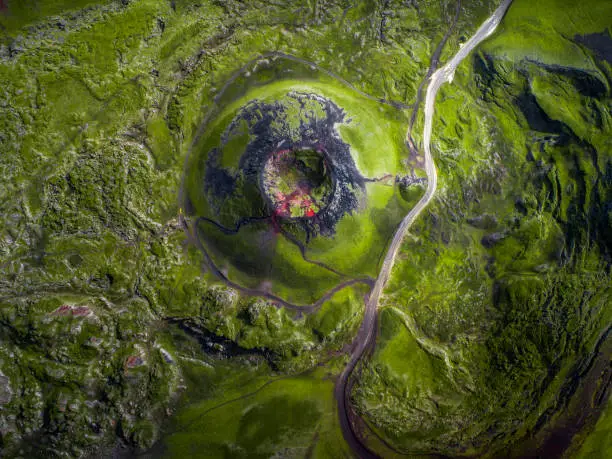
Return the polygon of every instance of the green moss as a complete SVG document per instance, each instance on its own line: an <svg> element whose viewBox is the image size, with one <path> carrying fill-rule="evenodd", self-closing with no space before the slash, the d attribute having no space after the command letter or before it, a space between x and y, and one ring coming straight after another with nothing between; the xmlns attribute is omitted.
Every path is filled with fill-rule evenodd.
<svg viewBox="0 0 612 459"><path fill-rule="evenodd" d="M161 169L165 169L176 161L176 152L174 148L174 140L172 137L171 132L166 122L163 118L153 118L147 122L147 135L151 150L154 156L156 165Z"/></svg>
<svg viewBox="0 0 612 459"><path fill-rule="evenodd" d="M237 457L265 457L282 450L284 454L301 456L309 452L315 452L315 457L331 457L339 453L346 454L346 449L338 445L336 435L340 434L334 415L335 403L332 394L332 383L323 379L325 375L320 371L309 374L291 378L262 380L256 385L244 387L236 393L237 397L228 399L224 403L218 399L209 401L190 411L190 415L177 420L175 431L166 441L166 457L176 457L187 454L194 457L226 457L230 455Z"/></svg>
<svg viewBox="0 0 612 459"><path fill-rule="evenodd" d="M224 162L229 165L236 164L244 149L239 147L245 139L239 125L230 132L226 131L237 118L240 109L247 104L256 102L281 104L283 125L296 125L302 117L323 116L321 102L307 100L302 107L291 94L312 93L326 97L345 111L347 120L338 131L349 143L356 166L364 177L377 179L405 172L400 159L406 148L403 142L405 116L401 111L366 98L351 88L321 71L308 70L304 64L278 57L276 62L262 60L256 64L257 72L246 69L232 80L230 84L217 98L218 109L214 111L186 166L185 190L193 218L201 216L211 218L232 229L239 217L264 216L266 204L257 197L261 191L257 189L240 192L237 198L227 199L216 214L209 199L203 197L202 185L207 169L206 152L220 147L221 140L229 133L236 141L223 149L230 157ZM197 234L205 243L216 265L227 269L230 280L255 289L264 282L271 282L271 292L298 305L313 303L339 282L337 275L305 260L297 246L282 237L270 236L270 224L266 222L245 224L237 234L221 234L207 221L200 221ZM405 202L396 186L381 182L368 184L362 208L343 217L330 237L324 235L308 238L298 227L297 236L305 246L308 258L333 267L338 271L352 277L375 276L383 252L397 225L416 198L410 203ZM294 77L301 72L309 72L309 80L298 80ZM262 253L262 240L267 240L269 249ZM259 78L264 82L252 83Z"/></svg>
<svg viewBox="0 0 612 459"><path fill-rule="evenodd" d="M612 429L612 422L610 418L610 402L608 401L607 405L597 423L593 432L587 437L582 445L575 455L575 459L591 458L595 459L604 458L609 450L612 448L612 443L610 439L610 432Z"/></svg>
<svg viewBox="0 0 612 459"><path fill-rule="evenodd" d="M8 0L4 6L6 9L0 17L0 23L5 31L15 35L18 30L26 25L42 20L46 19L47 17L81 9L92 5L108 3L108 1L92 0L50 0L40 0L25 2L21 2L17 0Z"/></svg>
<svg viewBox="0 0 612 459"><path fill-rule="evenodd" d="M185 161L207 112L216 102L228 115L219 119L218 133L242 104L254 96L274 100L292 88L324 94L345 108L352 122L339 128L342 138L351 144L361 173L375 180L388 172L423 177L417 157L409 157L403 140L410 112L379 103L378 97L410 104L454 12L454 3L358 2L348 8L341 2L133 1L5 1L0 17L0 167L4 184L0 188L0 368L12 395L0 412L1 443L5 456L62 454L78 457L118 438L138 451L166 434L169 455L281 455L340 457L349 455L336 422L333 382L346 360L325 361L330 352L341 350L355 334L362 317L366 285L340 290L316 312L301 316L222 286L202 265L201 255L185 237L177 195ZM440 180L435 199L407 235L382 301L378 346L356 385L354 403L377 434L398 448L459 455L512 451L512 442L535 433L540 413L556 413L559 395L610 322L609 235L610 167L609 66L579 36L604 32L609 8L605 2L514 1L499 30L457 70L453 84L442 87L435 109L433 149ZM350 217L329 244L311 245L308 255L354 275L376 275L380 257L398 222L424 191L380 181L367 184L370 210ZM285 258L274 292L293 296L296 274L305 277L298 300L311 301L338 278L306 264L295 246L278 245ZM492 2L466 2L440 59L446 61L496 5ZM289 53L317 64L263 65L218 96L239 66L272 49ZM606 413L579 454L594 457L605 450ZM159 429L179 394L184 395L175 431ZM55 313L63 306L89 308L92 314ZM238 136L228 148L239 154L248 139ZM370 98L339 82L325 71L332 70ZM420 112L412 136L419 145L423 120ZM266 260L251 260L257 268L266 268ZM318 371L296 375L319 364Z"/></svg>
<svg viewBox="0 0 612 459"><path fill-rule="evenodd" d="M382 316L376 354L365 366L354 396L368 423L378 434L407 453L427 451L445 454L477 454L487 450L491 455L533 433L542 411L556 412L558 392L574 376L575 363L586 356L608 314L602 312L605 294L592 295L609 281L599 255L609 250L602 232L586 222L602 204L597 182L605 179L596 165L609 162L601 140L609 131L599 120L599 104L608 97L603 92L586 94L574 75L583 75L597 89L602 76L585 76L582 71L592 72L590 57L581 56L566 73L540 63L560 62L552 54L535 58L523 49L521 58L512 40L534 24L524 17L533 15L524 4L514 3L499 35L486 42L481 55L461 65L452 84L442 88L437 100L433 147L440 179L438 194L424 219L414 225L401 250L382 304L398 312L407 329ZM537 32L547 36L552 48L564 40L540 25ZM413 373L403 363L422 355L426 358ZM417 375L429 376L425 394L419 395ZM545 53L547 48L531 41L529 49ZM540 16L535 21L548 21L549 16ZM444 387L452 387L453 395L446 393ZM588 26L579 33L597 30ZM420 351L411 350L416 340Z"/></svg>
<svg viewBox="0 0 612 459"><path fill-rule="evenodd" d="M485 50L504 57L509 60L519 61L526 58L535 61L540 61L549 65L558 65L579 68L601 75L593 61L585 56L578 44L559 36L559 31L567 37L595 32L602 32L608 25L605 18L610 8L602 2L591 2L587 9L569 0L550 0L538 2L536 6L522 0L513 3L506 16L498 33L482 46Z"/></svg>

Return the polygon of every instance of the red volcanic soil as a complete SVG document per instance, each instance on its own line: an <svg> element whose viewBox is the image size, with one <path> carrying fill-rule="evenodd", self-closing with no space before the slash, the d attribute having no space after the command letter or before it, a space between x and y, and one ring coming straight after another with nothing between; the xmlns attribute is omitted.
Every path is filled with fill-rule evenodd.
<svg viewBox="0 0 612 459"><path fill-rule="evenodd" d="M310 188L306 186L299 186L290 195L285 195L280 192L275 193L278 201L274 212L276 216L285 217L291 217L291 208L299 207L304 209L304 215L308 217L312 217L316 214L312 208L313 203L312 198L310 195Z"/></svg>
<svg viewBox="0 0 612 459"><path fill-rule="evenodd" d="M64 316L84 317L92 314L92 310L87 306L73 306L64 304L51 313L53 314L51 315Z"/></svg>
<svg viewBox="0 0 612 459"><path fill-rule="evenodd" d="M273 152L268 160L266 167L267 178L263 185L268 187L268 192L273 205L273 217L289 218L296 216L308 218L314 217L320 209L318 203L314 197L312 185L306 175L300 179L300 175L305 173L297 166L298 160L293 150L286 149ZM285 181L284 191L279 190L278 182ZM320 153L319 149L315 150Z"/></svg>

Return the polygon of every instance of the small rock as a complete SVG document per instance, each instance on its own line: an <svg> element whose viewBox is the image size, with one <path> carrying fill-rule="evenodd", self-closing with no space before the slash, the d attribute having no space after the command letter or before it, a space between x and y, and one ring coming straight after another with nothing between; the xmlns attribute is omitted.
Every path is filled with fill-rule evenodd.
<svg viewBox="0 0 612 459"><path fill-rule="evenodd" d="M174 364L175 362L169 352L162 348L160 348L160 352L165 362L170 364Z"/></svg>
<svg viewBox="0 0 612 459"><path fill-rule="evenodd" d="M506 236L506 234L502 232L496 232L487 235L482 238L481 242L483 246L487 248L491 248L500 241L504 239Z"/></svg>

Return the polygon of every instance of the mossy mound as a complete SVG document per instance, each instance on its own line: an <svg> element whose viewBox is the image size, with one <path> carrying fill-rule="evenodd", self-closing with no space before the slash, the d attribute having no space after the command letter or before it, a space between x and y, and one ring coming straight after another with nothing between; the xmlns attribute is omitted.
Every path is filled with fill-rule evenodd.
<svg viewBox="0 0 612 459"><path fill-rule="evenodd" d="M0 0L0 449L1 457L133 457L153 444L152 457L349 457L350 449L341 437L331 386L346 363L346 349L358 330L370 285L354 284L334 292L314 308L303 308L345 279L376 275L380 256L399 218L418 200L426 186L420 154L422 111L415 113L411 155L405 145L406 128L438 43L447 36L439 63L447 61L499 3L491 0L463 1L453 29L458 1L332 0L309 2L254 0ZM396 450L448 456L476 454L552 457L587 437L579 457L606 457L609 450L610 403L590 440L588 434L609 395L611 221L610 106L610 1L515 0L500 27L457 70L453 83L442 88L436 101L432 148L439 174L437 195L406 236L381 304L379 338L371 358L358 373L351 401L370 428ZM197 215L184 204L192 194L196 205L209 205L203 176L210 151L220 146L226 128L249 107L283 104L289 119L299 119L300 104L288 94L314 95L335 105L345 118L333 127L363 180L351 189L357 205L332 225L321 226L328 184L316 198L324 203L312 218L305 209L277 219L276 234L273 221L251 222L265 237L256 251L208 222L194 225ZM221 154L220 168L233 178L252 135L240 122ZM260 178L253 176L248 212L228 210L226 230L243 216L276 209ZM213 241L215 273L194 243ZM385 457L395 457L368 428L366 443ZM321 162L315 157L305 170L308 181L318 182ZM318 151L315 140L301 144L296 136L291 151ZM275 267L276 272L248 272L238 266ZM312 118L323 121L326 114L311 100ZM282 298L296 300L298 312L283 306ZM251 260L249 253L271 255L270 259Z"/></svg>
<svg viewBox="0 0 612 459"><path fill-rule="evenodd" d="M278 57L272 61L256 60L239 73L218 97L217 108L209 114L201 136L194 145L187 163L183 190L185 211L213 269L238 288L242 287L252 294L260 293L296 305L311 305L320 300L329 290L349 281L376 276L379 261L394 230L407 210L418 200L423 191L407 195L401 180L410 173L400 158L408 152L400 136L407 120L402 111L381 102L370 100L336 79L286 58ZM302 79L296 79L296 72L305 73Z"/></svg>

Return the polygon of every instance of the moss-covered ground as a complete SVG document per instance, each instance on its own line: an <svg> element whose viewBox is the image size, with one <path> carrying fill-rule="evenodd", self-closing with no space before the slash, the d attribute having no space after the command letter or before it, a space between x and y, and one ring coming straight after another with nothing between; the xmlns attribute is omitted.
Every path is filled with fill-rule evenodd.
<svg viewBox="0 0 612 459"><path fill-rule="evenodd" d="M340 435L333 396L334 377L342 371L346 350L361 321L368 285L357 284L339 291L312 313L295 312L220 284L186 234L180 192L186 160L208 112L248 100L240 88L267 93L291 80L290 76L252 72L258 82L238 79L228 92L222 89L242 66L274 50L309 61L289 85L324 92L373 125L367 132L342 126L341 134L357 153L359 170L372 179L392 168L418 172L423 158L409 156L402 143L410 110L436 47L455 16L455 1L345 1L37 0L0 0L0 455L4 457L94 457L142 453L166 457L345 457L351 454ZM370 428L373 448L386 455L381 439L397 451L457 455L535 452L543 456L607 457L609 355L612 169L610 119L609 3L598 1L515 0L499 30L459 67L452 83L439 92L434 123L433 150L440 177L439 193L406 238L381 305L377 346L358 371L352 401ZM375 275L379 253L393 224L373 211L365 223L357 215L338 224L337 238L355 238L368 256L360 261L353 253L331 256L325 243L312 242L316 259L339 269ZM450 58L497 4L485 0L464 2L441 59ZM388 208L395 192L416 202L422 190L367 183L375 207ZM395 154L369 154L376 136L388 136ZM295 245L280 248L288 258L302 259ZM422 115L419 111L412 137L419 144ZM400 217L405 207L398 199L396 212ZM576 425L579 412L590 414Z"/></svg>
<svg viewBox="0 0 612 459"><path fill-rule="evenodd" d="M227 270L229 279L253 289L265 282L270 284L269 292L295 304L313 304L333 287L351 277L375 277L388 242L402 217L417 201L423 191L422 186L405 200L396 178L423 172L415 163L412 167L401 158L408 158L408 150L403 140L408 119L404 112L379 101L366 98L344 83L320 71L316 72L303 63L276 56L274 63L256 62L242 71L249 76L233 82L219 95L224 101L218 112L208 113L209 120L202 128L202 136L191 149L185 171L184 193L190 207L189 220L205 217L207 221L198 225L204 248L209 251L216 265ZM234 192L231 198L225 198L217 210L202 184L209 183L210 155L218 151L223 155L219 161L228 165L226 176L233 174L238 188L245 173L241 170L247 142L237 143L244 134L240 128L235 135L236 111L249 104L277 104L276 113L282 126L292 130L282 135L285 142L300 141L300 125L314 117L318 123L326 123L325 113L315 100L305 103L291 94L315 95L326 98L342 109L345 121L333 129L350 147L357 172L369 181L356 209L348 209L327 235L320 229L311 236L298 227L294 237L304 244L306 259L292 241L278 234L279 229L292 231L291 227L274 218L241 226L236 224L244 218L283 217L283 213L261 202L269 199L262 188ZM313 264L312 259L346 275L341 277L321 266ZM221 231L214 223L239 230L230 233ZM226 93L241 94L236 100L228 100ZM301 79L295 79L301 73L309 73ZM326 148L324 139L320 139L322 149ZM330 174L334 174L334 167L330 166Z"/></svg>
<svg viewBox="0 0 612 459"><path fill-rule="evenodd" d="M425 218L418 222L405 242L383 302L379 338L373 356L365 365L353 398L374 430L400 451L468 455L524 454L526 444L545 457L557 457L572 440L575 413L597 411L607 396L609 371L592 376L600 390L572 405L569 394L578 394L577 381L587 377L593 355L605 362L611 358L605 346L612 317L610 281L610 155L610 120L605 108L609 104L610 63L599 58L575 37L605 31L600 2L591 9L542 1L535 10L524 2L514 2L498 33L458 69L452 84L442 88L436 108L434 143L441 189ZM546 435L537 436L543 425L551 425ZM594 451L595 457L605 457L605 449Z"/></svg>

